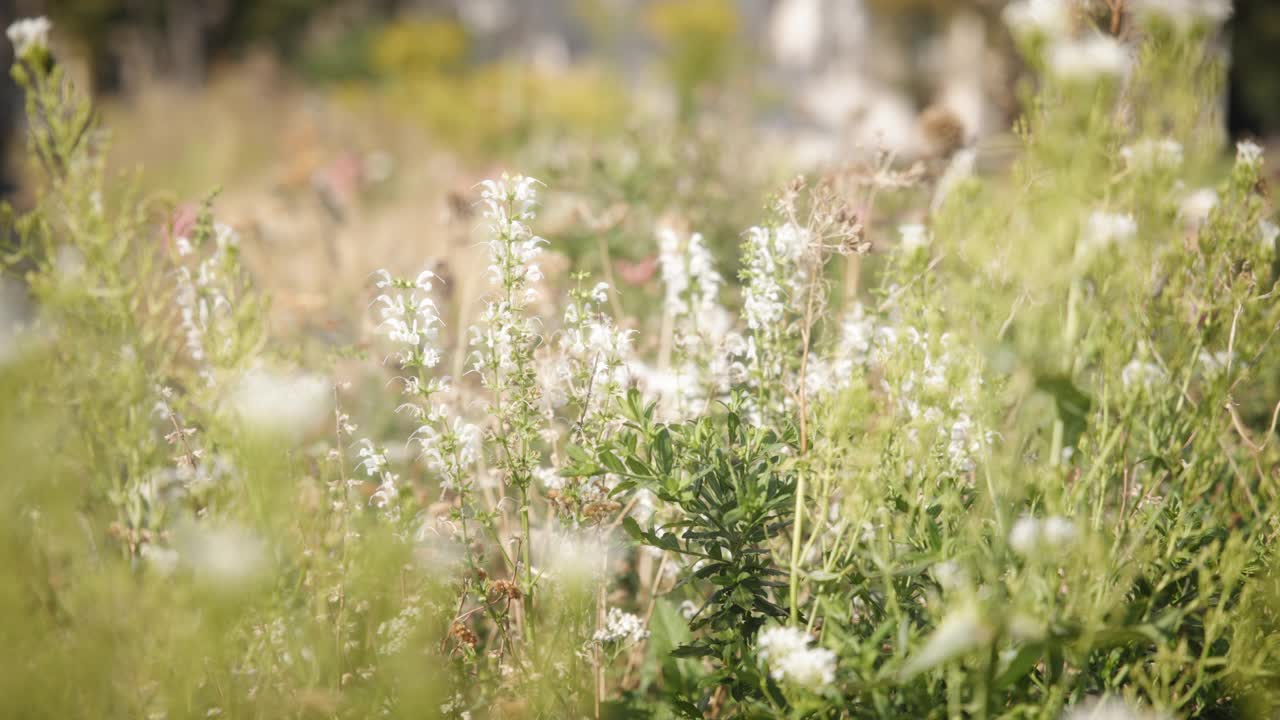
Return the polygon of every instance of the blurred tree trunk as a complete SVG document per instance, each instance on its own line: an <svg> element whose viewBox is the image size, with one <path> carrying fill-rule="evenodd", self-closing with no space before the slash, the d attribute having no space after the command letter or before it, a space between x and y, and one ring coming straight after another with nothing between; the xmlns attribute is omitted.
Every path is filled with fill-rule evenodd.
<svg viewBox="0 0 1280 720"><path fill-rule="evenodd" d="M167 50L169 62L169 73L173 79L185 85L193 86L202 84L206 76L209 57L209 38L212 30L228 17L230 3L226 0L169 0L164 18Z"/></svg>

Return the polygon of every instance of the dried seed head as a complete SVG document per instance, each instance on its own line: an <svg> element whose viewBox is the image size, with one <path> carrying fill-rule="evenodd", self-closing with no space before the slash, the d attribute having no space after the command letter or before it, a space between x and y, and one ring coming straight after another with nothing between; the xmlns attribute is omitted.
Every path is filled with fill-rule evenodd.
<svg viewBox="0 0 1280 720"><path fill-rule="evenodd" d="M495 581L490 585L490 597L494 599L505 598L513 601L522 599L522 593L517 584L513 581L504 579Z"/></svg>
<svg viewBox="0 0 1280 720"><path fill-rule="evenodd" d="M460 644L464 644L473 648L478 644L478 638L475 633L468 628L463 621L455 621L452 625L450 629L449 635L457 640Z"/></svg>
<svg viewBox="0 0 1280 720"><path fill-rule="evenodd" d="M618 502L611 500L591 502L583 508L583 514L590 520L594 522L601 522L609 517L612 513L617 511L622 506Z"/></svg>

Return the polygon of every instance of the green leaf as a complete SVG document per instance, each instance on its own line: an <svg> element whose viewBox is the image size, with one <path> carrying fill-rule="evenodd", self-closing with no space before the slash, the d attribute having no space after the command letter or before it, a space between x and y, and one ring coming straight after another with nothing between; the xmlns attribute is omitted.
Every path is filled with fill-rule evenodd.
<svg viewBox="0 0 1280 720"><path fill-rule="evenodd" d="M714 651L708 646L697 644L687 644L674 648L671 653L671 657L682 658L708 657L714 655Z"/></svg>
<svg viewBox="0 0 1280 720"><path fill-rule="evenodd" d="M1064 446L1074 446L1085 427L1092 404L1091 398L1068 377L1063 375L1041 375L1036 378L1036 387L1051 396L1054 400L1058 417L1063 423L1064 434L1063 438Z"/></svg>
<svg viewBox="0 0 1280 720"><path fill-rule="evenodd" d="M645 534L634 517L627 516L623 519L622 526L626 533L638 542L645 543Z"/></svg>
<svg viewBox="0 0 1280 720"><path fill-rule="evenodd" d="M1022 647L998 676L995 681L995 689L1002 689L1023 677L1032 670L1043 654L1045 647L1043 643L1033 643Z"/></svg>

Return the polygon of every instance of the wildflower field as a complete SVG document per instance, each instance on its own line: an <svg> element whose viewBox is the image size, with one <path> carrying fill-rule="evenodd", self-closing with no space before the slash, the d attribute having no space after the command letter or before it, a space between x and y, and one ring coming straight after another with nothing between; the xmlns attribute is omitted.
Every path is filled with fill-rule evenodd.
<svg viewBox="0 0 1280 720"><path fill-rule="evenodd" d="M750 146L721 147L694 129L686 149L667 154L645 135L614 138L621 154L520 168L507 162L453 198L456 257L430 253L409 236L383 259L373 243L342 261L360 280L345 323L323 333L276 322L253 234L220 220L217 187L189 208L111 165L104 117L59 63L48 20L30 18L8 28L24 98L28 207L0 209L0 716L18 718L1280 718L1280 439L1280 263L1263 147L1222 132L1220 99L1226 59L1214 36L1230 5L1212 2L1073 3L1026 0L1003 13L1028 73L1007 162L982 163L972 146L947 151L933 168L888 152L787 180L757 181L735 164ZM693 51L672 55L675 81L717 64ZM715 26L710 10L691 21L670 8L654 22ZM339 295L339 271L311 277L319 293ZM449 37L433 30L431 52L449 54ZM417 57L390 44L386 63ZM180 127L197 145L208 127ZM561 212L568 194L585 211Z"/></svg>

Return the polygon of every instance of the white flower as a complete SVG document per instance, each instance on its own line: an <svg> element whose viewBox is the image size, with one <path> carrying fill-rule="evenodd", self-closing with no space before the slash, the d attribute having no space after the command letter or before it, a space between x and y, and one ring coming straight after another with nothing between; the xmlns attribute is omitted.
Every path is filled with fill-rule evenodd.
<svg viewBox="0 0 1280 720"><path fill-rule="evenodd" d="M286 374L260 369L255 369L243 374L230 399L231 406L243 422L254 429L271 432L298 439L326 418L330 407L331 385L328 380L320 376L305 374Z"/></svg>
<svg viewBox="0 0 1280 720"><path fill-rule="evenodd" d="M993 628L983 617L979 608L975 603L969 602L947 613L921 649L914 653L903 666L900 675L904 680L991 642L994 634Z"/></svg>
<svg viewBox="0 0 1280 720"><path fill-rule="evenodd" d="M925 248L929 243L929 237L928 232L925 226L921 224L906 224L898 226L898 230L901 238L901 246L903 251L907 253L915 252L915 250Z"/></svg>
<svg viewBox="0 0 1280 720"><path fill-rule="evenodd" d="M789 682L802 687L813 688L831 684L835 678L836 657L833 651L823 648L805 648L778 658L772 665L772 677L776 680Z"/></svg>
<svg viewBox="0 0 1280 720"><path fill-rule="evenodd" d="M790 654L807 648L811 639L808 634L798 628L781 626L772 626L760 632L757 639L757 654L766 661L783 657Z"/></svg>
<svg viewBox="0 0 1280 720"><path fill-rule="evenodd" d="M164 576L171 575L177 568L180 558L179 553L175 550L148 543L141 548L140 553L141 557L147 562L148 566L156 570L159 574Z"/></svg>
<svg viewBox="0 0 1280 720"><path fill-rule="evenodd" d="M1043 519L1039 519L1029 516L1023 516L1016 521L1010 532L1008 541L1011 549L1019 555L1029 558L1041 553L1058 553L1074 543L1078 537L1078 531L1074 523L1059 516L1053 516Z"/></svg>
<svg viewBox="0 0 1280 720"><path fill-rule="evenodd" d="M1027 515L1018 519L1011 530L1008 541L1011 548L1017 553L1024 556L1029 556L1034 550L1039 540L1039 525L1036 519Z"/></svg>
<svg viewBox="0 0 1280 720"><path fill-rule="evenodd" d="M1090 214L1083 237L1076 247L1077 258L1093 252L1100 251L1118 243L1132 239L1137 234L1137 224L1131 214L1111 213L1099 210Z"/></svg>
<svg viewBox="0 0 1280 720"><path fill-rule="evenodd" d="M1157 139L1145 138L1136 143L1121 149L1121 156L1130 169L1147 171L1157 169L1175 169L1183 163L1183 149L1181 144L1172 139Z"/></svg>
<svg viewBox="0 0 1280 720"><path fill-rule="evenodd" d="M774 234L766 228L752 227L747 232L746 284L743 289L743 312L749 328L753 330L762 330L770 328L781 321L786 311L785 292L783 283L790 273L788 268L790 256L778 252L778 244L773 241Z"/></svg>
<svg viewBox="0 0 1280 720"><path fill-rule="evenodd" d="M1251 140L1245 140L1237 143L1236 148L1236 164L1254 169L1260 166L1263 160L1263 148Z"/></svg>
<svg viewBox="0 0 1280 720"><path fill-rule="evenodd" d="M534 557L542 558L548 564L541 576L543 580L554 580L557 584L572 589L583 590L595 582L604 571L609 554L608 544L592 535L560 531L547 530L540 533L534 538ZM535 570L535 579L540 574Z"/></svg>
<svg viewBox="0 0 1280 720"><path fill-rule="evenodd" d="M968 414L960 413L948 432L948 455L953 470L962 473L971 472L975 467L973 456L981 449L980 440L981 435L975 431L975 424Z"/></svg>
<svg viewBox="0 0 1280 720"><path fill-rule="evenodd" d="M1169 716L1134 707L1123 700L1113 697L1093 697L1066 709L1061 720L1167 720Z"/></svg>
<svg viewBox="0 0 1280 720"><path fill-rule="evenodd" d="M384 451L374 445L370 439L364 438L360 441L361 447L357 454L361 461L356 466L363 469L369 477L376 477L388 464L388 460Z"/></svg>
<svg viewBox="0 0 1280 720"><path fill-rule="evenodd" d="M699 608L695 603L689 600L684 600L679 607L679 611L681 615L686 621L691 620L697 613Z"/></svg>
<svg viewBox="0 0 1280 720"><path fill-rule="evenodd" d="M1205 374L1211 377L1216 377L1225 372L1235 359L1235 355L1226 351L1219 351L1211 353L1203 349L1198 356L1199 363L1204 366Z"/></svg>
<svg viewBox="0 0 1280 720"><path fill-rule="evenodd" d="M1150 17L1155 16L1162 17L1184 28L1190 25L1202 22L1217 25L1229 19L1232 13L1231 0L1133 0L1133 10L1140 16Z"/></svg>
<svg viewBox="0 0 1280 720"><path fill-rule="evenodd" d="M685 242L670 228L659 229L659 265L665 289L665 303L667 311L675 318L691 313L699 314L718 304L718 296L722 278L714 267L714 261L700 233L692 233Z"/></svg>
<svg viewBox="0 0 1280 720"><path fill-rule="evenodd" d="M20 19L12 23L6 30L6 35L15 48L15 56L20 58L33 49L47 47L47 38L52 26L51 22L46 18L42 17Z"/></svg>
<svg viewBox="0 0 1280 720"><path fill-rule="evenodd" d="M974 176L977 157L977 149L968 147L957 151L952 158L938 182L930 204L930 212L936 213L942 206L948 196L960 183Z"/></svg>
<svg viewBox="0 0 1280 720"><path fill-rule="evenodd" d="M1134 359L1129 362L1122 370L1121 377L1122 383L1126 388L1136 386L1150 388L1166 379L1166 375L1164 371L1159 365Z"/></svg>
<svg viewBox="0 0 1280 720"><path fill-rule="evenodd" d="M558 491L564 488L566 478L562 476L553 468L544 466L534 470L534 476L545 489L551 491Z"/></svg>
<svg viewBox="0 0 1280 720"><path fill-rule="evenodd" d="M1051 37L1067 36L1071 29L1073 2L1069 0L1016 0L1005 7L1003 14L1004 22L1016 33L1038 32Z"/></svg>
<svg viewBox="0 0 1280 720"><path fill-rule="evenodd" d="M774 234L776 248L779 254L792 262L798 261L809 249L812 243L811 235L807 229L799 227L793 223L788 222L778 227Z"/></svg>
<svg viewBox="0 0 1280 720"><path fill-rule="evenodd" d="M1280 236L1280 227L1268 220L1262 220L1259 224L1259 241L1264 253L1271 253L1275 251L1277 237Z"/></svg>
<svg viewBox="0 0 1280 720"><path fill-rule="evenodd" d="M620 643L635 644L645 639L649 634L642 620L637 616L615 607L609 609L604 626L596 631L593 636L594 642L602 644L607 643Z"/></svg>
<svg viewBox="0 0 1280 720"><path fill-rule="evenodd" d="M1058 516L1050 516L1044 520L1041 532L1046 543L1051 547L1060 548L1074 543L1078 533L1075 525L1070 521Z"/></svg>
<svg viewBox="0 0 1280 720"><path fill-rule="evenodd" d="M1219 202L1218 194L1212 188L1202 188L1189 193L1183 200L1179 209L1179 215L1190 224L1194 226L1203 225Z"/></svg>
<svg viewBox="0 0 1280 720"><path fill-rule="evenodd" d="M1081 39L1059 40L1049 48L1048 63L1052 72L1059 77L1070 79L1089 79L1101 76L1120 76L1126 73L1131 61L1128 50L1118 41L1111 37L1095 33Z"/></svg>
<svg viewBox="0 0 1280 720"><path fill-rule="evenodd" d="M968 574L952 559L935 564L931 569L931 574L941 587L946 590L954 590L959 589L969 584Z"/></svg>
<svg viewBox="0 0 1280 720"><path fill-rule="evenodd" d="M258 578L266 568L267 562L266 546L259 538L242 528L229 525L217 526L189 523L175 528L174 535L176 548L180 558L193 569L198 577L217 587L242 586Z"/></svg>
<svg viewBox="0 0 1280 720"><path fill-rule="evenodd" d="M799 628L775 626L762 630L757 639L757 655L771 668L771 676L776 680L789 682L804 687L814 688L834 682L836 657L833 652L824 648L810 648L811 638Z"/></svg>

